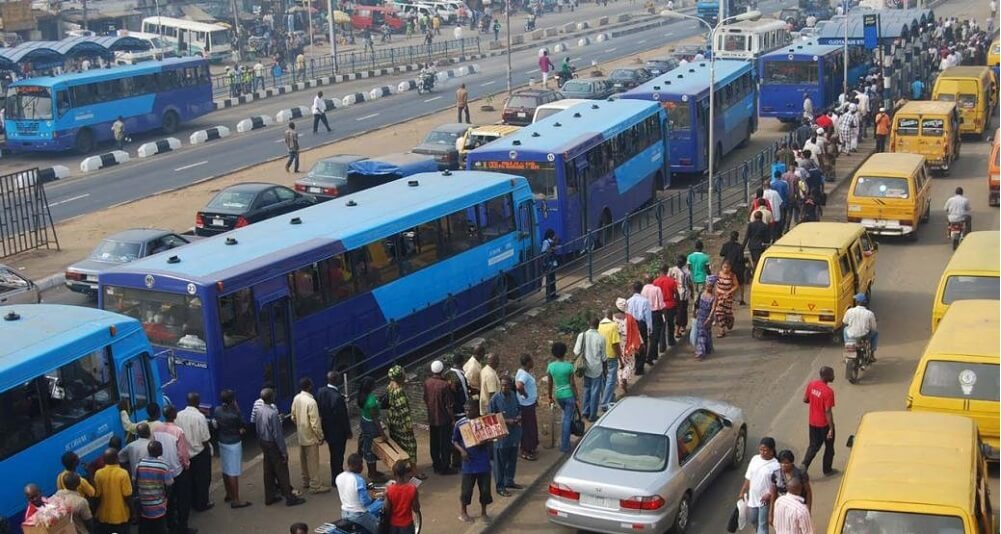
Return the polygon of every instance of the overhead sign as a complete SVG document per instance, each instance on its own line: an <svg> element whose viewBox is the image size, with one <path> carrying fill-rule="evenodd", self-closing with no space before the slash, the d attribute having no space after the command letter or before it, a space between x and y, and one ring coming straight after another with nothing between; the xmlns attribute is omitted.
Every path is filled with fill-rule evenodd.
<svg viewBox="0 0 1001 534"><path fill-rule="evenodd" d="M879 14L865 14L863 17L863 35L865 48L871 50L877 48L879 40Z"/></svg>

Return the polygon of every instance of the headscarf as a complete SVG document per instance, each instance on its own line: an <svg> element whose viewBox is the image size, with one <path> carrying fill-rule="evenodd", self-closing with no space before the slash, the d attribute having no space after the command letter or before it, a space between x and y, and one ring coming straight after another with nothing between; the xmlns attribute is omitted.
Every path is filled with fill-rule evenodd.
<svg viewBox="0 0 1001 534"><path fill-rule="evenodd" d="M626 312L627 304L627 299L620 297L618 299L617 297L615 304L617 309L622 312Z"/></svg>
<svg viewBox="0 0 1001 534"><path fill-rule="evenodd" d="M718 280L718 276L716 275L708 275L706 279L706 284L710 286L714 286Z"/></svg>
<svg viewBox="0 0 1001 534"><path fill-rule="evenodd" d="M388 374L388 378L392 381L402 383L405 375L403 367L399 365L394 365L389 369Z"/></svg>

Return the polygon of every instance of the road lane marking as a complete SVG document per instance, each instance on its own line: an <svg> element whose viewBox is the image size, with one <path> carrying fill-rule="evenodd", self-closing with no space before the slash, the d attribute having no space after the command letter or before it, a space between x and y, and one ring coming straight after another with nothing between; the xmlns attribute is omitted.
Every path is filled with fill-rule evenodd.
<svg viewBox="0 0 1001 534"><path fill-rule="evenodd" d="M494 80L486 82L480 84L481 87L491 85L497 82L495 81L497 80Z"/></svg>
<svg viewBox="0 0 1001 534"><path fill-rule="evenodd" d="M374 113L372 114L357 118L356 121L360 122L366 120L379 116L380 113Z"/></svg>
<svg viewBox="0 0 1001 534"><path fill-rule="evenodd" d="M425 103L431 102L440 99L444 97L440 96L437 96L432 98L424 100Z"/></svg>
<svg viewBox="0 0 1001 534"><path fill-rule="evenodd" d="M182 171L197 167L208 163L207 160L206 160L176 168L173 170L176 172Z"/></svg>
<svg viewBox="0 0 1001 534"><path fill-rule="evenodd" d="M648 40L645 39L637 41L637 44L641 44L639 45L646 43L647 41Z"/></svg>
<svg viewBox="0 0 1001 534"><path fill-rule="evenodd" d="M606 53L611 53L616 51L617 49L617 47L612 47L614 48L610 48L604 51Z"/></svg>
<svg viewBox="0 0 1001 534"><path fill-rule="evenodd" d="M63 204L88 197L90 196L90 193L87 193L79 195L73 197L52 203L49 204L49 207L57 206Z"/></svg>
<svg viewBox="0 0 1001 534"><path fill-rule="evenodd" d="M523 72L526 74L532 74L540 70L538 69L533 69L531 70Z"/></svg>

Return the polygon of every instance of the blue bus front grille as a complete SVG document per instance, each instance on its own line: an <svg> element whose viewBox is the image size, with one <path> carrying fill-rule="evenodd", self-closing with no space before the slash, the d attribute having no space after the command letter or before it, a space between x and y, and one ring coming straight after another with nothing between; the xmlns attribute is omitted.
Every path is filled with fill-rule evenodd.
<svg viewBox="0 0 1001 534"><path fill-rule="evenodd" d="M15 121L16 133L17 135L28 136L36 136L39 134L40 126L39 122L19 121Z"/></svg>

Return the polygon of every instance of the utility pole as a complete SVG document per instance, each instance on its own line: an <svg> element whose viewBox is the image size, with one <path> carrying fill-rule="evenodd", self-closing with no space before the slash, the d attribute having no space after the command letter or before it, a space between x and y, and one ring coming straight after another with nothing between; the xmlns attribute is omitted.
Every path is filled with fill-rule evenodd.
<svg viewBox="0 0 1001 534"><path fill-rule="evenodd" d="M845 0L843 4L843 17L844 35L843 58L843 93L845 96L845 103L847 103L848 89L849 54L848 44L849 36L849 16L848 12L849 6L848 0Z"/></svg>
<svg viewBox="0 0 1001 534"><path fill-rule="evenodd" d="M237 62L241 61L242 57L242 40L240 34L239 12L237 0L232 0L231 4L232 4L234 28L234 36L236 41L235 60Z"/></svg>
<svg viewBox="0 0 1001 534"><path fill-rule="evenodd" d="M87 7L87 0L82 0L82 10L83 26L83 30L88 30Z"/></svg>
<svg viewBox="0 0 1001 534"><path fill-rule="evenodd" d="M302 0L305 7L306 20L308 25L310 44L311 52L311 56L315 53L314 40L314 31L312 21L311 9L312 9L310 0Z"/></svg>
<svg viewBox="0 0 1001 534"><path fill-rule="evenodd" d="M512 92L512 70L511 47L511 18L510 14L511 10L511 4L510 0L506 0L505 8L506 20L506 46L507 50L506 54L507 58L507 92L510 96Z"/></svg>
<svg viewBox="0 0 1001 534"><path fill-rule="evenodd" d="M337 46L335 32L335 26L333 4L332 0L327 0L328 14L328 28L331 50L331 54L333 58L333 69L336 74L337 69Z"/></svg>

